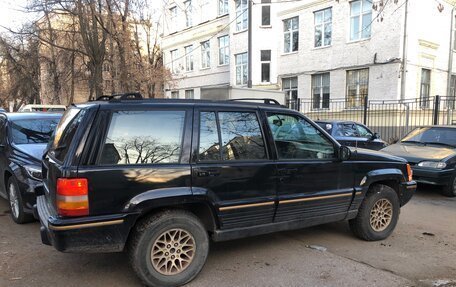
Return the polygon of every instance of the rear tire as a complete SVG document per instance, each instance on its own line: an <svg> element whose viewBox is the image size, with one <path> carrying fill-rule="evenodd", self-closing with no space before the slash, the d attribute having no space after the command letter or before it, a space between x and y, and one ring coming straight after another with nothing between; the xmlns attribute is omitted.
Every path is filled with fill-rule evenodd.
<svg viewBox="0 0 456 287"><path fill-rule="evenodd" d="M204 227L196 216L189 212L181 210L168 210L156 214L144 219L137 224L134 229L130 240L127 249L131 264L135 272L145 285L150 286L179 286L189 282L196 277L203 267L206 261L209 249L209 241L207 232Z"/></svg>
<svg viewBox="0 0 456 287"><path fill-rule="evenodd" d="M359 209L357 217L349 221L350 228L355 235L360 238L367 241L374 241L386 239L393 231L398 221L400 210L400 205L398 196L394 189L388 186L380 184L376 184L370 188Z"/></svg>
<svg viewBox="0 0 456 287"><path fill-rule="evenodd" d="M22 224L30 222L34 220L33 216L31 214L25 213L24 208L23 202L20 190L18 186L16 178L14 176L10 176L7 183L7 193L9 202L11 217L16 224Z"/></svg>
<svg viewBox="0 0 456 287"><path fill-rule="evenodd" d="M445 196L450 197L456 197L456 176L455 176L453 177L452 178L451 183L447 185L443 186L442 190L442 194Z"/></svg>

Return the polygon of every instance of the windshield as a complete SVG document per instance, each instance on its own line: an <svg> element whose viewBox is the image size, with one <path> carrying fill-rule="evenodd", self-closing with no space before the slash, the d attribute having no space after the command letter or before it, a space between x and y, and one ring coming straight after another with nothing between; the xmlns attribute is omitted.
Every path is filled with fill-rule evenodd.
<svg viewBox="0 0 456 287"><path fill-rule="evenodd" d="M59 121L59 118L48 118L44 119L36 119L18 120L11 122L11 136L13 144L26 144L47 143L50 139L53 132Z"/></svg>
<svg viewBox="0 0 456 287"><path fill-rule="evenodd" d="M401 142L417 143L430 144L445 145L452 146L456 146L456 129L452 128L418 128L414 130L401 140Z"/></svg>

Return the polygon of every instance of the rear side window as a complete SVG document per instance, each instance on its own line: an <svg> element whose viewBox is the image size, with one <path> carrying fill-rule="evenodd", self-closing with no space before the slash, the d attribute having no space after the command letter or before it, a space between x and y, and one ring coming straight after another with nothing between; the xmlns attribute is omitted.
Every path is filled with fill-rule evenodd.
<svg viewBox="0 0 456 287"><path fill-rule="evenodd" d="M58 160L63 161L69 150L70 146L78 127L86 112L86 110L73 108L66 111L62 117L55 131L50 151L50 154Z"/></svg>
<svg viewBox="0 0 456 287"><path fill-rule="evenodd" d="M100 164L111 165L154 164L163 163L179 163L180 159L185 117L185 111L123 111L113 113L107 136L103 148L100 161Z"/></svg>
<svg viewBox="0 0 456 287"><path fill-rule="evenodd" d="M264 142L259 122L256 113L252 112L202 112L200 115L200 128L199 155L198 159L201 161L213 161L222 159L226 161L241 160L258 160L267 158L265 148Z"/></svg>

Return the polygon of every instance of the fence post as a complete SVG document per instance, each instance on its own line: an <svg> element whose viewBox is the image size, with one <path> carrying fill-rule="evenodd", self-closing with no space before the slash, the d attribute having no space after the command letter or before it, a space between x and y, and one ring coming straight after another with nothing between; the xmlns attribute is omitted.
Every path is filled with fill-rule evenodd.
<svg viewBox="0 0 456 287"><path fill-rule="evenodd" d="M434 109L433 125L438 125L439 119L439 115L440 101L440 97L441 96L437 95L435 96Z"/></svg>
<svg viewBox="0 0 456 287"><path fill-rule="evenodd" d="M368 95L364 96L364 100L363 117L363 124L366 125L367 125L367 117L368 101L368 96L366 96Z"/></svg>

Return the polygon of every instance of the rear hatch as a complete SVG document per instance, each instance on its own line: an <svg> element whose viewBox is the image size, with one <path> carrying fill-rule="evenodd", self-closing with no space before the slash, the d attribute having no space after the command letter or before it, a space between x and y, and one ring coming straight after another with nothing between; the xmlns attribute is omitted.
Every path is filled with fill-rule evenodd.
<svg viewBox="0 0 456 287"><path fill-rule="evenodd" d="M79 145L78 139L82 138L78 135L83 132L84 119L88 113L88 109L74 106L67 110L62 117L48 146L45 152L42 164L43 181L45 189L45 194L48 205L51 209L52 213L56 214L56 187L57 179L62 177L69 178L77 176L77 166L73 166L75 151Z"/></svg>

